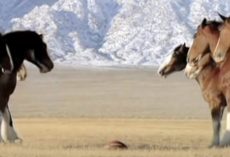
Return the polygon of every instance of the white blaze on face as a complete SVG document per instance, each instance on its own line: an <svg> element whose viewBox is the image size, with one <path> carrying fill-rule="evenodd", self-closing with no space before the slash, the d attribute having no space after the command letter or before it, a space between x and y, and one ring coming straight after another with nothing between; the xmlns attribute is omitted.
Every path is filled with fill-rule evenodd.
<svg viewBox="0 0 230 157"><path fill-rule="evenodd" d="M188 62L185 69L185 73L188 78L193 79L197 78L203 68L204 65L209 61L208 58L209 60L209 55L205 55L205 57L202 57L202 54L198 55L195 59L197 60L197 63L195 64L190 64L192 63Z"/></svg>
<svg viewBox="0 0 230 157"><path fill-rule="evenodd" d="M164 68L166 67L164 66L167 66L170 62L172 58L173 54L173 53L169 55L164 59L164 60L162 64L160 66L158 70L158 75L160 71Z"/></svg>
<svg viewBox="0 0 230 157"><path fill-rule="evenodd" d="M221 51L219 47L221 46L219 46L220 42L220 38L219 38L215 49L213 55L214 53L213 58L216 63L218 63L224 61L225 57L226 54L222 52L224 51L222 49Z"/></svg>

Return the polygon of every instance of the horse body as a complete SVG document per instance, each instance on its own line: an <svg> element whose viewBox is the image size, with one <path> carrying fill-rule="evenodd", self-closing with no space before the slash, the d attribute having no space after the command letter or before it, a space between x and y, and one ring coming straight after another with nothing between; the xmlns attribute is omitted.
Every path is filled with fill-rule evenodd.
<svg viewBox="0 0 230 157"><path fill-rule="evenodd" d="M13 125L13 121L10 113L8 103L10 96L14 91L16 86L17 78L17 72L21 67L24 60L28 60L30 62L34 64L39 68L41 73L49 72L53 67L53 63L49 57L47 52L47 48L40 35L35 32L31 31L16 31L18 32L13 32L6 34L2 36L2 40L8 46L10 54L11 55L14 67L10 73L3 73L5 72L0 73L0 111L2 115L1 134L3 141L7 142L13 142L22 140L18 136L15 130Z"/></svg>
<svg viewBox="0 0 230 157"><path fill-rule="evenodd" d="M225 94L220 90L218 80L219 82L219 69L209 63L207 63L206 67L203 68L199 74L196 79L199 84L202 91L202 95L206 102L208 102L211 113L212 120L213 126L213 134L212 141L210 147L217 146L220 144L220 134L221 122L223 114L224 109L227 104L225 97Z"/></svg>
<svg viewBox="0 0 230 157"><path fill-rule="evenodd" d="M214 52L217 48L216 47L220 40L219 39L220 33L219 29L223 27L223 25L216 25L211 27L211 24L207 24L207 22L202 22L201 26L198 28L197 32L200 32L199 35L204 37L200 38L198 37L194 39L194 44L195 42L199 43L199 40L204 40L206 41L206 45L201 45L197 44L195 47L193 44L191 50L190 48L190 53L188 57L190 66L193 64L195 68L198 67L202 69L203 67L198 64L194 62L194 58L197 58L197 56L201 55L201 56L209 52L208 50L211 50L210 56L215 56ZM230 57L229 55L225 55L225 59L221 62L216 64L216 71L215 75L210 79L212 79L216 80L213 82L217 85L217 90L221 91L222 94L226 102L227 108L227 119L226 130L223 137L220 142L220 145L224 146L225 145L230 145L230 68ZM204 29L208 27L213 31L207 31ZM202 47L206 47L209 49L199 49ZM188 73L190 73L188 69L187 74L187 75L191 75ZM205 43L205 42L200 42L201 44ZM222 56L217 57L221 59ZM211 43L210 40L214 40ZM213 62L212 58L210 61Z"/></svg>
<svg viewBox="0 0 230 157"><path fill-rule="evenodd" d="M196 77L196 80L200 86L203 98L209 105L211 112L212 119L213 123L213 136L212 141L210 146L214 146L219 145L221 121L224 109L226 105L226 101L224 96L222 92L219 89L218 84L215 83L219 80L219 79L217 74L220 72L218 68L216 68L215 64L210 64L211 58L211 57L208 53L201 58L200 64L201 64L201 62L204 67ZM161 67L158 72L160 75L165 77L170 74L176 71L180 71L184 69L187 62L187 58L188 48L184 46L181 45L176 48L171 56L171 59L168 59L168 64L163 64L165 65ZM184 68L183 68L179 70L174 67L184 67Z"/></svg>

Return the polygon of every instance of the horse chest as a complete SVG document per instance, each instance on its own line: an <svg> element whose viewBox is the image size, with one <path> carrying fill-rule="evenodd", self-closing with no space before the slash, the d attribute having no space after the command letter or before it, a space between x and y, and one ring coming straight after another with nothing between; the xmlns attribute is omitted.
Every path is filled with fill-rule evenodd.
<svg viewBox="0 0 230 157"><path fill-rule="evenodd" d="M209 106L212 108L218 106L222 103L222 99L220 97L220 93L216 91L210 91L212 92L208 91L203 91L202 95L203 93L203 98L204 98L207 103L208 101Z"/></svg>
<svg viewBox="0 0 230 157"><path fill-rule="evenodd" d="M230 88L230 73L228 72L229 73L224 73L220 74L220 80L219 85L221 89L225 90L226 88Z"/></svg>
<svg viewBox="0 0 230 157"><path fill-rule="evenodd" d="M9 94L9 95L12 94L15 88L16 84L16 74L3 74L1 75L0 76L0 93Z"/></svg>
<svg viewBox="0 0 230 157"><path fill-rule="evenodd" d="M211 107L218 106L221 102L222 101L220 97L221 93L221 92L218 87L218 78L214 76L211 76L209 77L213 79L202 79L200 82L201 87L202 85L202 93L203 97L205 100L210 106Z"/></svg>

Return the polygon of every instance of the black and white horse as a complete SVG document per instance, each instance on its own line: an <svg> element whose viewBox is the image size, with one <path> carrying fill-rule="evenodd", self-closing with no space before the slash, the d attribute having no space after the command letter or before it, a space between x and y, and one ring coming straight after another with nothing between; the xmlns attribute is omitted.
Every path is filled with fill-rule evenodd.
<svg viewBox="0 0 230 157"><path fill-rule="evenodd" d="M8 103L10 96L14 91L16 86L17 75L17 71L20 70L24 60L26 60L34 64L39 68L41 73L45 73L51 71L54 65L49 56L47 52L47 44L43 41L42 36L32 31L14 31L16 32L11 32L0 37L0 63L1 67L0 76L0 113L2 114L1 133L2 140L5 142L12 142L21 141L16 132L13 125L13 121L9 110Z"/></svg>

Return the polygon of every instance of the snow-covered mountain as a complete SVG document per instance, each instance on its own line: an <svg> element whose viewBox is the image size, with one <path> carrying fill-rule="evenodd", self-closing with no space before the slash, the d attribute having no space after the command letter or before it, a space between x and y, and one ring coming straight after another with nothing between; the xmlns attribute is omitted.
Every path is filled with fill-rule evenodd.
<svg viewBox="0 0 230 157"><path fill-rule="evenodd" d="M6 32L16 30L30 29L44 34L45 40L48 44L49 49L54 60L63 64L78 65L159 65L168 53L177 45L184 42L191 44L192 36L197 26L205 16L210 19L218 19L217 12L220 12L226 16L230 15L230 0L9 0L0 0L0 32Z"/></svg>

